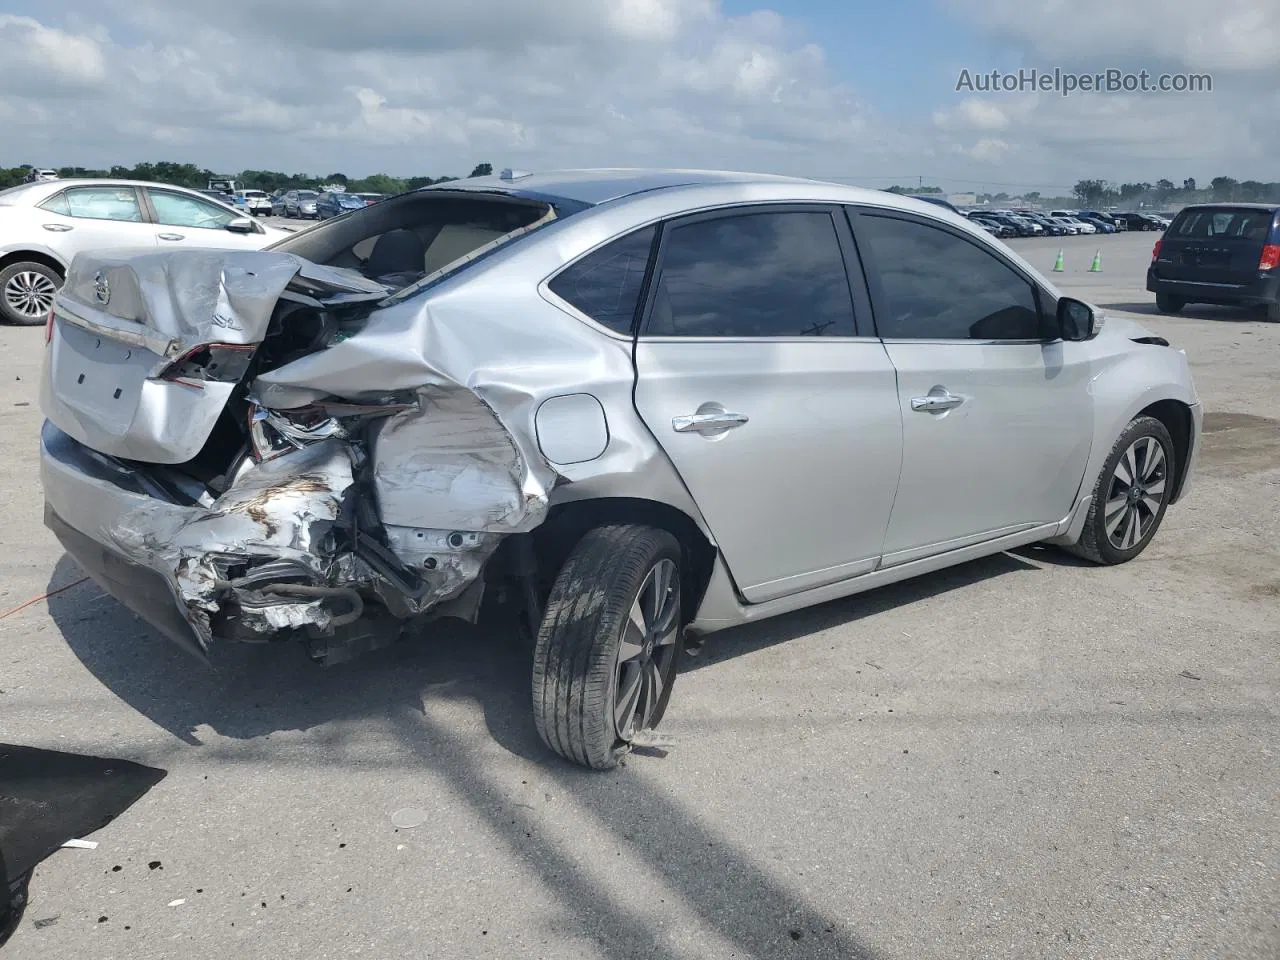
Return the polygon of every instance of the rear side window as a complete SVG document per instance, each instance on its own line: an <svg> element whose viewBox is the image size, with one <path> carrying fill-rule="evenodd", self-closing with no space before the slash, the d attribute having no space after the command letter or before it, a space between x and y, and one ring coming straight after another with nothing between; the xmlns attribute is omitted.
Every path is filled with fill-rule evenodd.
<svg viewBox="0 0 1280 960"><path fill-rule="evenodd" d="M69 206L65 193L59 193L39 204L40 208L65 216L71 216L71 212Z"/></svg>
<svg viewBox="0 0 1280 960"><path fill-rule="evenodd" d="M916 221L866 214L857 217L858 242L869 246L881 290L876 319L879 335L885 339L972 340L1040 340L1043 332L1037 297L1031 283L1003 262L976 245L949 232Z"/></svg>
<svg viewBox="0 0 1280 960"><path fill-rule="evenodd" d="M1264 242L1270 233L1275 212L1268 210L1236 209L1203 209L1183 211L1169 230L1176 237L1188 239L1234 238Z"/></svg>
<svg viewBox="0 0 1280 960"><path fill-rule="evenodd" d="M80 187L68 189L64 194L71 216L76 218L110 220L126 222L143 222L144 218L133 187Z"/></svg>
<svg viewBox="0 0 1280 960"><path fill-rule="evenodd" d="M617 333L630 335L641 296L644 278L653 243L656 228L649 227L630 234L608 244L573 264L550 281L548 285L551 291L587 316Z"/></svg>
<svg viewBox="0 0 1280 960"><path fill-rule="evenodd" d="M735 215L674 226L664 240L661 271L655 289L653 307L645 334L653 336L735 338L855 336L854 309L841 249L832 216L825 212L786 211Z"/></svg>

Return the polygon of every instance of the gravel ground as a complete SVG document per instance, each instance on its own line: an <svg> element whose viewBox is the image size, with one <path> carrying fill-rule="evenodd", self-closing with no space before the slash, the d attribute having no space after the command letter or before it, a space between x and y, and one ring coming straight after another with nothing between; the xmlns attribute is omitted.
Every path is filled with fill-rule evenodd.
<svg viewBox="0 0 1280 960"><path fill-rule="evenodd" d="M548 757L531 729L527 664L504 636L462 628L325 671L288 646L223 650L214 675L201 670L82 577L42 526L36 454L40 330L0 328L0 498L9 514L0 537L0 611L50 590L78 584L0 621L0 730L5 741L135 759L170 771L163 783L95 837L97 850L61 850L35 871L30 910L5 955L23 958L433 957L682 958L1265 958L1280 956L1278 707L1280 703L1280 394L1280 328L1228 309L1192 308L1178 318L1155 317L1142 281L1153 235L1013 241L1043 271L1064 248L1068 268L1054 280L1109 310L1132 313L1189 354L1207 411L1204 454L1193 489L1139 561L1101 570L1044 549L1023 550L714 637L680 677L663 732L674 741L664 755L634 756L616 773L592 776ZM391 814L406 807L426 811L420 826L397 830ZM1103 273L1086 272L1095 249L1103 251Z"/></svg>

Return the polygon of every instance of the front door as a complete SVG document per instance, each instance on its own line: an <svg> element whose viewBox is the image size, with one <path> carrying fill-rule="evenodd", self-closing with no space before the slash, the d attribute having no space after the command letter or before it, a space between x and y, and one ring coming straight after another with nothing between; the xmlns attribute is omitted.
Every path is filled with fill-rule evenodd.
<svg viewBox="0 0 1280 960"><path fill-rule="evenodd" d="M147 194L155 216L155 234L160 247L192 247L230 249L254 249L262 245L262 237L256 224L250 232L234 232L227 229L228 224L245 216L220 205L180 192L148 187Z"/></svg>
<svg viewBox="0 0 1280 960"><path fill-rule="evenodd" d="M859 247L866 259L878 328L898 375L898 399L903 425L902 473L884 546L885 567L1064 519L1073 508L1090 451L1093 432L1093 407L1089 387L1091 368L1083 345L1049 338L1054 303L1022 271L977 239L915 217L862 212L853 217Z"/></svg>
<svg viewBox="0 0 1280 960"><path fill-rule="evenodd" d="M897 404L894 371L882 344L858 329L870 319L864 287L850 285L844 262L853 255L846 220L837 208L741 208L680 220L664 228L644 319L636 344L636 408L697 501L740 591L748 602L761 602L869 572L877 565L898 477L902 426Z"/></svg>

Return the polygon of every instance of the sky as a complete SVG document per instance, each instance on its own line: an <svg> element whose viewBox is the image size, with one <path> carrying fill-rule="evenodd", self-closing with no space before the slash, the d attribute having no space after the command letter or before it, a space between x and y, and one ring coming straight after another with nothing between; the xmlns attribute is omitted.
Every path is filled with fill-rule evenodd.
<svg viewBox="0 0 1280 960"><path fill-rule="evenodd" d="M195 0L6 0L0 11L0 165L107 167L159 160L190 162L222 172L263 169L316 174L464 175L479 162L530 170L609 166L707 167L793 174L874 186L925 184L960 191L1063 194L1080 178L1122 182L1215 177L1280 181L1280 23L1275 0L791 0L770 7L751 0ZM1157 93L956 90L960 76L1034 69L1044 72L1208 73L1213 92Z"/></svg>

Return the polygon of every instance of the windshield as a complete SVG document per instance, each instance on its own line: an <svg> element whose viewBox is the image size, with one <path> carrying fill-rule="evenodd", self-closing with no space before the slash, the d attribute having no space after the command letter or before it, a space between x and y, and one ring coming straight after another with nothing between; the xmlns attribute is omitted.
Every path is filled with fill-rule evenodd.
<svg viewBox="0 0 1280 960"><path fill-rule="evenodd" d="M513 235L554 215L547 203L508 196L440 191L425 191L405 194L322 223L315 228L277 242L270 249L295 254L315 263L354 270L395 290L404 290L488 246L514 239Z"/></svg>
<svg viewBox="0 0 1280 960"><path fill-rule="evenodd" d="M315 199L319 196L316 192L310 191L299 191L296 197L300 200L306 200Z"/></svg>

